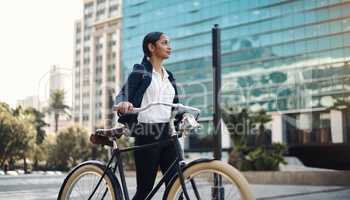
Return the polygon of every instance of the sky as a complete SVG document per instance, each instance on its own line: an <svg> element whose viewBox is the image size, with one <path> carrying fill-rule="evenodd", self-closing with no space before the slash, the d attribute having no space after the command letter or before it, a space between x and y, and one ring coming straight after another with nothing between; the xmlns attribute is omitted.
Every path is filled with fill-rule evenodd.
<svg viewBox="0 0 350 200"><path fill-rule="evenodd" d="M13 108L16 104L17 100L23 99L28 96L39 95L41 99L45 97L43 88L47 88L48 80L47 72L49 71L51 66L56 65L64 70L69 77L73 65L74 29L74 22L82 17L83 0L13 0L1 2L0 11L0 23L1 27L0 34L0 101L8 103Z"/></svg>

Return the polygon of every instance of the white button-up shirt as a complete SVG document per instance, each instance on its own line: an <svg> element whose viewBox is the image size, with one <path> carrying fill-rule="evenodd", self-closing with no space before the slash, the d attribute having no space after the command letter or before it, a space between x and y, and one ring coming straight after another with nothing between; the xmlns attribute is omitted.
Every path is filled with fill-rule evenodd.
<svg viewBox="0 0 350 200"><path fill-rule="evenodd" d="M151 82L149 86L144 93L143 98L141 103L141 107L144 107L151 103L159 103L157 102L166 103L172 103L175 96L175 92L174 88L168 78L169 76L165 69L162 66L163 77L157 72L153 69L152 74L152 78ZM171 107L160 105L150 107L150 108L145 111L138 113L138 121L142 123L164 123L169 121L171 114Z"/></svg>

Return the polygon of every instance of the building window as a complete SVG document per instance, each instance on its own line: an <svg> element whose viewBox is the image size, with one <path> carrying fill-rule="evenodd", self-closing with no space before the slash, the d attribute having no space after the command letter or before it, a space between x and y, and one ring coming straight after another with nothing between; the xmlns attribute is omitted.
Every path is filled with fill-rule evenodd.
<svg viewBox="0 0 350 200"><path fill-rule="evenodd" d="M76 27L76 34L82 33L81 32L81 27L79 23L79 26Z"/></svg>
<svg viewBox="0 0 350 200"><path fill-rule="evenodd" d="M114 6L110 6L109 9L109 16L116 16L118 12L118 7L120 6L116 5L112 5Z"/></svg>
<svg viewBox="0 0 350 200"><path fill-rule="evenodd" d="M89 116L88 115L84 115L83 117L83 121L88 121L89 120Z"/></svg>
<svg viewBox="0 0 350 200"><path fill-rule="evenodd" d="M75 66L78 67L80 66L80 61L78 59L75 63Z"/></svg>
<svg viewBox="0 0 350 200"><path fill-rule="evenodd" d="M90 51L90 47L89 46L85 46L83 50L85 52L83 53L88 53Z"/></svg>
<svg viewBox="0 0 350 200"><path fill-rule="evenodd" d="M115 5L119 2L116 0L110 0L109 2L110 6Z"/></svg>
<svg viewBox="0 0 350 200"><path fill-rule="evenodd" d="M84 42L91 40L90 39L90 35L86 35L88 36L84 36Z"/></svg>
<svg viewBox="0 0 350 200"><path fill-rule="evenodd" d="M97 11L96 16L96 20L100 20L104 18L105 16L105 9Z"/></svg>
<svg viewBox="0 0 350 200"><path fill-rule="evenodd" d="M85 4L84 7L84 15L88 15L93 12L93 4L94 6L93 2L91 3Z"/></svg>
<svg viewBox="0 0 350 200"><path fill-rule="evenodd" d="M90 58L84 58L83 63L84 65L88 65L90 62Z"/></svg>
<svg viewBox="0 0 350 200"><path fill-rule="evenodd" d="M92 12L84 15L85 20L87 20L91 18L92 18Z"/></svg>

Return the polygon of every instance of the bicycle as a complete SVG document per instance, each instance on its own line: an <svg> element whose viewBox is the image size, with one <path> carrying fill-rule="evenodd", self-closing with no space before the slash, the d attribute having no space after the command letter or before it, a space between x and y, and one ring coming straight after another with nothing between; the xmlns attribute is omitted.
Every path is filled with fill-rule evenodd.
<svg viewBox="0 0 350 200"><path fill-rule="evenodd" d="M250 190L248 182L240 172L230 165L224 162L213 159L200 159L187 163L180 159L181 151L176 144L177 140L181 137L186 135L199 128L199 124L196 119L198 118L200 110L180 104L153 103L143 108L134 108L133 113L142 112L155 105L160 105L169 106L173 108L170 120L170 138L163 142L167 142L172 145L175 145L178 156L171 166L148 195L145 200L150 200L165 182L165 178L174 166L177 172L166 187L162 200L177 200L184 199L188 200L197 199L216 199L220 200L227 199L239 199L250 200L254 198ZM98 129L90 138L93 143L111 146L113 148L112 155L107 164L95 160L83 162L74 168L69 172L62 185L57 199L63 200L78 199L101 199L130 200L121 157L121 153L155 147L161 143L157 142L150 144L119 149L115 141L123 135L127 135L129 131L125 125L120 127L109 129ZM185 112L179 126L179 130L176 131L174 123L175 115L180 111ZM115 175L118 168L120 182ZM116 161L113 166L114 159Z"/></svg>

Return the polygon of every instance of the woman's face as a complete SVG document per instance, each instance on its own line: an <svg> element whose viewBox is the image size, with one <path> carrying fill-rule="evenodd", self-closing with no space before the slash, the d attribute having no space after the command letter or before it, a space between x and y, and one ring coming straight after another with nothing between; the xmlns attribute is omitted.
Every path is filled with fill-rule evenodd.
<svg viewBox="0 0 350 200"><path fill-rule="evenodd" d="M152 55L157 57L161 59L165 59L169 58L169 57L171 53L171 49L170 44L169 37L164 34L162 34L158 41L157 41L155 45L151 45L152 47L150 49L152 53Z"/></svg>

